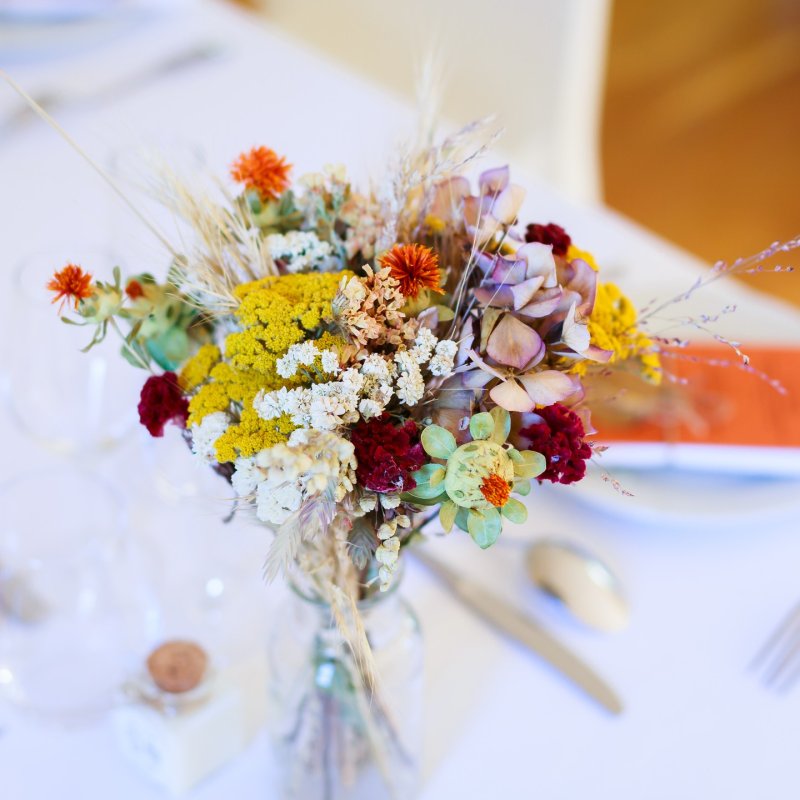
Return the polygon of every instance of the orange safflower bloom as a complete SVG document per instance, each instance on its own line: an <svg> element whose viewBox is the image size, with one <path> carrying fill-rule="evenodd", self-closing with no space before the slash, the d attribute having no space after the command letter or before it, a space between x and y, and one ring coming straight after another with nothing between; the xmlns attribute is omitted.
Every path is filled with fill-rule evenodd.
<svg viewBox="0 0 800 800"><path fill-rule="evenodd" d="M480 490L487 502L496 507L501 507L505 505L509 498L511 490L510 484L502 477L496 473L492 473L483 479Z"/></svg>
<svg viewBox="0 0 800 800"><path fill-rule="evenodd" d="M252 148L248 153L242 153L232 166L230 175L238 182L244 183L246 190L254 190L258 192L262 201L278 198L289 186L288 174L292 165L287 163L284 157L278 155L272 150L263 146Z"/></svg>
<svg viewBox="0 0 800 800"><path fill-rule="evenodd" d="M69 263L60 270L55 272L53 278L47 283L47 289L57 293L52 302L55 303L62 299L62 306L69 299L74 300L74 307L77 308L79 301L90 297L95 292L92 283L92 275L86 272L79 266Z"/></svg>
<svg viewBox="0 0 800 800"><path fill-rule="evenodd" d="M380 258L381 267L390 268L392 277L399 281L402 294L407 298L416 298L424 287L441 294L445 291L439 286L441 275L438 263L438 256L429 248L419 244L397 244Z"/></svg>
<svg viewBox="0 0 800 800"><path fill-rule="evenodd" d="M134 279L130 280L125 289L125 292L130 299L133 300L139 299L145 295L144 289L139 282Z"/></svg>

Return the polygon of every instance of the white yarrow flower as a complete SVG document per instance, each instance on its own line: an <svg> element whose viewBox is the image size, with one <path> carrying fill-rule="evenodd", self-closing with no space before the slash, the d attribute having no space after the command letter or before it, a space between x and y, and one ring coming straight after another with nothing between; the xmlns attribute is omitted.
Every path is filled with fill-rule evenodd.
<svg viewBox="0 0 800 800"><path fill-rule="evenodd" d="M191 426L192 440L192 452L208 463L216 463L216 455L215 444L217 440L227 429L231 421L227 412L213 412L204 417L200 424Z"/></svg>

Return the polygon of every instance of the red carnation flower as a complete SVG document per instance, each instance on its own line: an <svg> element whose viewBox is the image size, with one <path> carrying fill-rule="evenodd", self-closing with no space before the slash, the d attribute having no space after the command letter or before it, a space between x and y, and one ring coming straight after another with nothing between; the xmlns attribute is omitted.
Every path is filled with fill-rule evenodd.
<svg viewBox="0 0 800 800"><path fill-rule="evenodd" d="M409 419L401 426L394 425L388 413L367 421L361 420L354 426L351 435L357 461L357 479L362 486L375 492L391 493L411 490L417 485L410 473L420 469L426 460L416 424Z"/></svg>
<svg viewBox="0 0 800 800"><path fill-rule="evenodd" d="M161 375L156 375L149 377L142 388L140 399L138 406L140 421L148 430L152 436L159 437L163 436L165 425L170 421L185 427L188 416L188 401L181 390L175 372L166 372Z"/></svg>
<svg viewBox="0 0 800 800"><path fill-rule="evenodd" d="M542 418L542 422L532 424L519 430L520 446L540 453L544 456L547 462L547 468L538 478L539 482L546 480L556 483L569 484L580 480L585 476L586 460L592 456L592 449L583 439L585 432L582 421L577 414L559 403L536 410L536 414Z"/></svg>
<svg viewBox="0 0 800 800"><path fill-rule="evenodd" d="M554 223L548 223L547 225L535 224L529 224L526 229L525 238L526 242L537 242L552 245L552 251L555 256L565 256L571 243L571 238L562 227Z"/></svg>

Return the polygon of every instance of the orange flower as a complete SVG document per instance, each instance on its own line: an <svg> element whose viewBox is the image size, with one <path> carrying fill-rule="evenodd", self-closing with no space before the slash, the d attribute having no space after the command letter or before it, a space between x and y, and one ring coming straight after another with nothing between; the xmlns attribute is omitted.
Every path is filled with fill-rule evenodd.
<svg viewBox="0 0 800 800"><path fill-rule="evenodd" d="M260 146L240 155L231 167L231 175L234 180L245 184L245 189L257 191L262 201L278 198L289 186L288 175L292 165L288 164L283 156L279 156L272 150L266 147Z"/></svg>
<svg viewBox="0 0 800 800"><path fill-rule="evenodd" d="M402 294L407 298L416 298L423 288L428 288L443 295L444 291L439 285L441 276L438 264L438 257L430 248L417 244L401 245L397 244L380 258L381 267L390 268L392 277L399 281Z"/></svg>
<svg viewBox="0 0 800 800"><path fill-rule="evenodd" d="M144 290L139 282L134 279L130 280L125 289L125 292L130 299L133 300L139 299L145 295Z"/></svg>
<svg viewBox="0 0 800 800"><path fill-rule="evenodd" d="M501 507L505 505L509 498L511 490L509 483L501 476L495 473L492 473L483 479L480 490L486 500L496 507Z"/></svg>
<svg viewBox="0 0 800 800"><path fill-rule="evenodd" d="M53 278L47 283L47 289L56 292L53 303L62 300L62 305L68 299L73 299L76 310L80 300L89 298L95 292L92 283L92 275L83 271L81 267L70 263L60 270L55 272Z"/></svg>

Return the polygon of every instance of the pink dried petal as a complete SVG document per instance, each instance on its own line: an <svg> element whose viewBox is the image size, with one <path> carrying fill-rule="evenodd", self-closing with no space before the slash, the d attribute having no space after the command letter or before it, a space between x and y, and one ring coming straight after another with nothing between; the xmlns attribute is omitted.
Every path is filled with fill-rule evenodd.
<svg viewBox="0 0 800 800"><path fill-rule="evenodd" d="M510 290L513 296L514 309L518 310L529 303L541 286L544 279L543 276L537 276L521 283L510 287Z"/></svg>
<svg viewBox="0 0 800 800"><path fill-rule="evenodd" d="M556 370L543 370L545 371L520 376L520 380L535 406L547 406L564 400L576 392L580 385L576 378Z"/></svg>
<svg viewBox="0 0 800 800"><path fill-rule="evenodd" d="M511 315L506 314L495 327L488 341L487 348L488 355L496 362L521 370L541 360L545 352L545 345L540 336L531 328Z"/></svg>
<svg viewBox="0 0 800 800"><path fill-rule="evenodd" d="M533 410L534 404L524 389L514 380L511 379L499 384L492 388L489 394L491 399L499 406L510 412L527 412Z"/></svg>
<svg viewBox="0 0 800 800"><path fill-rule="evenodd" d="M502 191L497 197L492 207L491 213L497 219L506 225L512 225L517 218L519 211L525 198L526 193L524 188L515 184L511 184Z"/></svg>
<svg viewBox="0 0 800 800"><path fill-rule="evenodd" d="M478 181L481 195L496 194L505 189L508 185L510 177L510 171L508 165L500 167L493 168L483 171L480 175Z"/></svg>

